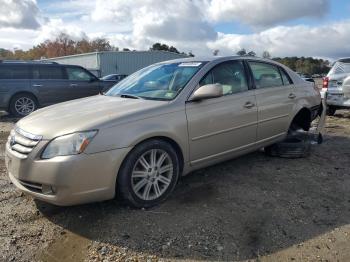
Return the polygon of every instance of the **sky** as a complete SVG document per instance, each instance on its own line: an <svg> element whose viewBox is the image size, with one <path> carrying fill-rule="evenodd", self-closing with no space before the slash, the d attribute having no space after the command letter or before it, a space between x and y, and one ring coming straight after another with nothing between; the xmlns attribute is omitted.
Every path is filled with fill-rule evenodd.
<svg viewBox="0 0 350 262"><path fill-rule="evenodd" d="M48 39L53 39L61 33L66 33L76 40L84 38L91 39L98 37L105 37L114 45L121 49L126 48L140 50L147 50L155 41L175 46L179 51L192 52L198 56L211 55L214 50L219 50L219 55L231 55L243 48L249 51L253 50L259 55L268 50L273 57L296 56L310 56L331 59L350 56L350 0L167 0L21 0L0 0L0 48L14 49L18 48L26 50Z"/></svg>

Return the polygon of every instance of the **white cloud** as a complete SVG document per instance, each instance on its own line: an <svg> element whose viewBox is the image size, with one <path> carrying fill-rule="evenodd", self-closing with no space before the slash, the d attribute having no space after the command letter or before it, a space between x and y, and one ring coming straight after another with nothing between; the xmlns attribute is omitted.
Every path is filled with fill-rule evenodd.
<svg viewBox="0 0 350 262"><path fill-rule="evenodd" d="M350 20L334 23L317 27L312 27L303 25L297 26L279 26L258 33L245 35L223 34L219 34L219 39L208 43L208 47L212 49L219 49L222 54L233 54L242 48L249 50L253 50L259 54L266 50L270 52L274 56L310 56L332 58L347 56L350 54L350 47L348 44L350 41Z"/></svg>
<svg viewBox="0 0 350 262"><path fill-rule="evenodd" d="M227 21L236 21L257 27L266 27L298 18L307 17L321 17L326 14L329 9L329 0L241 0L237 1L231 0L213 0L211 1L206 1L209 18L216 22Z"/></svg>
<svg viewBox="0 0 350 262"><path fill-rule="evenodd" d="M103 37L109 39L116 47L140 50L148 49L154 42L160 42L175 46L178 50L187 52L191 51L197 55L210 55L215 48L220 50L220 55L232 55L242 48L253 50L259 55L266 49L274 56L313 56L333 58L350 55L350 20L323 25L313 26L299 25L293 27L282 22L302 17L320 17L325 14L329 0L235 0L182 0L174 1L152 0L112 0L108 1L100 0L71 0L64 3L60 1L46 3L45 8L49 14L39 10L34 0L0 0L12 6L25 3L21 6L33 6L26 9L17 8L17 14L12 16L23 18L10 20L23 22L12 23L12 27L4 27L3 21L10 22L8 18L4 20L4 13L9 13L10 8L0 10L0 47L11 48L17 46L26 49L47 39L53 39L62 32L70 35L73 39ZM239 21L255 28L259 27L260 31L244 35L219 33L214 29L216 25L228 21ZM41 26L33 30L27 30L29 23L25 23L31 15L38 24L40 19ZM51 17L43 21L43 15Z"/></svg>
<svg viewBox="0 0 350 262"><path fill-rule="evenodd" d="M37 29L40 27L39 18L39 10L37 4L35 0L0 0L0 28L8 28L6 27L29 29Z"/></svg>
<svg viewBox="0 0 350 262"><path fill-rule="evenodd" d="M26 30L10 28L0 28L0 48L4 48L8 49L13 50L14 48L27 50L33 46L33 41L36 36L36 31L32 30Z"/></svg>
<svg viewBox="0 0 350 262"><path fill-rule="evenodd" d="M93 21L106 23L113 22L116 27L122 25L129 24L129 29L133 31L133 35L137 38L140 36L154 37L163 40L182 40L191 41L200 39L204 40L215 39L217 35L212 26L205 20L205 16L201 7L202 1L197 0L193 1L177 1L143 0L125 1L127 0L116 0L108 1L96 0L96 8L92 13L91 17Z"/></svg>
<svg viewBox="0 0 350 262"><path fill-rule="evenodd" d="M57 37L62 33L64 33L68 35L74 40L79 40L84 38L88 38L88 37L84 31L80 27L70 24L66 24L60 19L50 19L47 23L43 25L37 33L37 35L34 40L34 44L38 44L45 41L46 40L51 39L51 40L56 38Z"/></svg>

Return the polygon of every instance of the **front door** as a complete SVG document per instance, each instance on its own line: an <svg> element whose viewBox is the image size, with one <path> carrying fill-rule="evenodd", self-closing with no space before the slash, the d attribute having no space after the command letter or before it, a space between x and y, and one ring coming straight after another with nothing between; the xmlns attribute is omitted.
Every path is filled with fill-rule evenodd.
<svg viewBox="0 0 350 262"><path fill-rule="evenodd" d="M227 61L216 66L200 81L199 86L214 83L218 83L223 86L224 96L217 98L209 99L198 102L188 102L186 105L186 111L188 123L188 127L190 151L190 160L192 165L202 164L208 161L220 159L238 152L253 146L256 140L257 122L257 111L254 90L248 90L248 86L246 74L242 61Z"/></svg>
<svg viewBox="0 0 350 262"><path fill-rule="evenodd" d="M70 93L71 99L75 99L89 96L98 95L101 90L101 88L100 81L94 76L86 70L80 67L79 67L70 66L66 68L66 70L68 81L68 85L70 89Z"/></svg>

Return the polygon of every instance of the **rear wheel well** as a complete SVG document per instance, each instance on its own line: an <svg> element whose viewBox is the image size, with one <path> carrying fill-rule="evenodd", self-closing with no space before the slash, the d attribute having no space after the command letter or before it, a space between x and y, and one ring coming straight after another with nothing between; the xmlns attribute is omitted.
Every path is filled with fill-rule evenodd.
<svg viewBox="0 0 350 262"><path fill-rule="evenodd" d="M306 108L302 108L296 115L293 119L292 123L291 124L291 128L296 129L301 128L306 131L307 131L310 129L311 123L311 118L312 118L310 110Z"/></svg>
<svg viewBox="0 0 350 262"><path fill-rule="evenodd" d="M21 91L19 92L18 92L12 95L9 101L8 107L8 111L9 110L13 99L15 96L23 94L24 95L28 95L33 97L36 101L35 101L39 107L39 102L37 97L32 93L27 91Z"/></svg>

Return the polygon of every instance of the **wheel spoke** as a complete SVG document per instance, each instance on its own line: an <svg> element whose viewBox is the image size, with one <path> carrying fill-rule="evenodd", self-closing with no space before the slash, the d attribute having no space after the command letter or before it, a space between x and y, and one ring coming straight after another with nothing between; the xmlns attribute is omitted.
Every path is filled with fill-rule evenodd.
<svg viewBox="0 0 350 262"><path fill-rule="evenodd" d="M147 183L144 189L143 196L144 199L147 200L149 199L150 192L152 185L151 183Z"/></svg>
<svg viewBox="0 0 350 262"><path fill-rule="evenodd" d="M162 153L162 154L159 158L157 162L157 166L160 167L161 167L163 163L167 157L168 156L167 153L163 152L165 153Z"/></svg>
<svg viewBox="0 0 350 262"><path fill-rule="evenodd" d="M154 149L152 151L151 149L150 161L151 167L155 167L156 163L156 159L157 151L158 150Z"/></svg>
<svg viewBox="0 0 350 262"><path fill-rule="evenodd" d="M139 160L139 162L147 171L150 167L150 165L147 160L146 160L144 156L141 156Z"/></svg>
<svg viewBox="0 0 350 262"><path fill-rule="evenodd" d="M174 170L173 169L173 165L172 164L168 164L170 165L163 166L159 169L159 173L162 174L166 172Z"/></svg>
<svg viewBox="0 0 350 262"><path fill-rule="evenodd" d="M166 185L169 185L171 181L172 180L168 178L163 176L159 176L158 178L158 182L159 181Z"/></svg>
<svg viewBox="0 0 350 262"><path fill-rule="evenodd" d="M143 188L148 182L145 178L143 179L137 183L134 187L134 191L137 192L139 192L141 188Z"/></svg>
<svg viewBox="0 0 350 262"><path fill-rule="evenodd" d="M154 191L156 195L157 199L161 194L161 190L160 190L158 182L156 182L153 184L154 190Z"/></svg>
<svg viewBox="0 0 350 262"><path fill-rule="evenodd" d="M143 171L134 171L132 175L133 178L143 178L147 177L148 173L149 172Z"/></svg>

